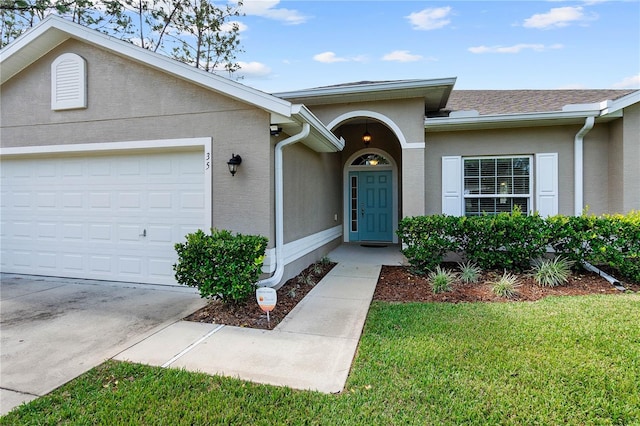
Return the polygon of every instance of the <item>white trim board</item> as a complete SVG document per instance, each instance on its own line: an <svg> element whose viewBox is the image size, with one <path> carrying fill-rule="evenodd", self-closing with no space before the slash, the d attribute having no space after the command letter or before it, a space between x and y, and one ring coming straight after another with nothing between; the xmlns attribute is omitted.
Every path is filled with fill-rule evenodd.
<svg viewBox="0 0 640 426"><path fill-rule="evenodd" d="M342 235L342 225L336 226L285 244L282 251L284 265L287 265L301 258L307 254L325 245L338 238ZM265 273L272 273L276 270L275 255L275 248L266 250L266 257L261 270Z"/></svg>

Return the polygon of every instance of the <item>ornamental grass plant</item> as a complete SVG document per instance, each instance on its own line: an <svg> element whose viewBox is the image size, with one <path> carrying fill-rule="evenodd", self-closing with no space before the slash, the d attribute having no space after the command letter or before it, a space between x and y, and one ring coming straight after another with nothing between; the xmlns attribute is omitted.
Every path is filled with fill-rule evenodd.
<svg viewBox="0 0 640 426"><path fill-rule="evenodd" d="M533 269L534 271L533 276L537 284L544 287L555 287L566 283L571 274L571 269L574 264L575 263L561 256L557 256L552 259L545 259L535 262Z"/></svg>

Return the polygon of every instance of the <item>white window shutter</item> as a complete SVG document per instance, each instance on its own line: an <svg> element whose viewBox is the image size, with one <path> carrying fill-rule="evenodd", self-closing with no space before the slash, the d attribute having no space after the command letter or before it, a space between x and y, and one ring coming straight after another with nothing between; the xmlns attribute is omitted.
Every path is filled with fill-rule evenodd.
<svg viewBox="0 0 640 426"><path fill-rule="evenodd" d="M442 159L442 213L455 216L462 216L462 174L461 172L462 160L461 156L444 156Z"/></svg>
<svg viewBox="0 0 640 426"><path fill-rule="evenodd" d="M84 59L78 55L71 53L66 53L59 56L51 65L51 105L52 110L62 110L83 108L87 108L86 83L86 64Z"/></svg>
<svg viewBox="0 0 640 426"><path fill-rule="evenodd" d="M535 155L536 165L536 209L542 217L552 216L558 214L558 153L539 153Z"/></svg>

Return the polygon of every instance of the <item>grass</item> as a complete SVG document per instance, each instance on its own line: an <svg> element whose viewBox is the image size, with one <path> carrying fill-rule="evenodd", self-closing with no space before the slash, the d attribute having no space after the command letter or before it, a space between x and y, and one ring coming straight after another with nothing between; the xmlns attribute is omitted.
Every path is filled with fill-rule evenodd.
<svg viewBox="0 0 640 426"><path fill-rule="evenodd" d="M248 383L239 380L118 362L107 362L46 396L21 407L0 420L0 424L253 424L260 425L283 424L369 425L376 424L640 424L640 296L636 294L609 296L551 297L535 303L489 303L455 304L433 303L392 304L377 302L372 304L356 358L345 391L337 396Z"/></svg>

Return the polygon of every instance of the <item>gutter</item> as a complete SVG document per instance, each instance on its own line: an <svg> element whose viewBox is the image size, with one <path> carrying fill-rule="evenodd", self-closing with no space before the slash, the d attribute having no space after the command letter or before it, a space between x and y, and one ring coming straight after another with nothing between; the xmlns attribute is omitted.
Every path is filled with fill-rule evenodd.
<svg viewBox="0 0 640 426"><path fill-rule="evenodd" d="M276 238L275 255L276 269L273 275L266 279L257 282L257 287L275 287L281 280L283 276L285 266L282 253L284 244L283 218L284 210L283 196L284 192L283 185L283 156L282 151L284 147L294 144L305 138L310 134L310 123L303 123L301 131L297 134L291 136L279 142L275 148L275 205L276 211L275 230Z"/></svg>
<svg viewBox="0 0 640 426"><path fill-rule="evenodd" d="M586 269L597 274L609 282L617 289L621 291L626 291L626 288L616 279L598 268L587 262L583 260L582 266Z"/></svg>
<svg viewBox="0 0 640 426"><path fill-rule="evenodd" d="M579 216L583 213L584 205L583 193L584 187L584 178L583 171L584 167L583 160L583 152L584 136L593 128L595 121L595 117L591 116L586 117L585 124L575 136L574 141L574 215Z"/></svg>

